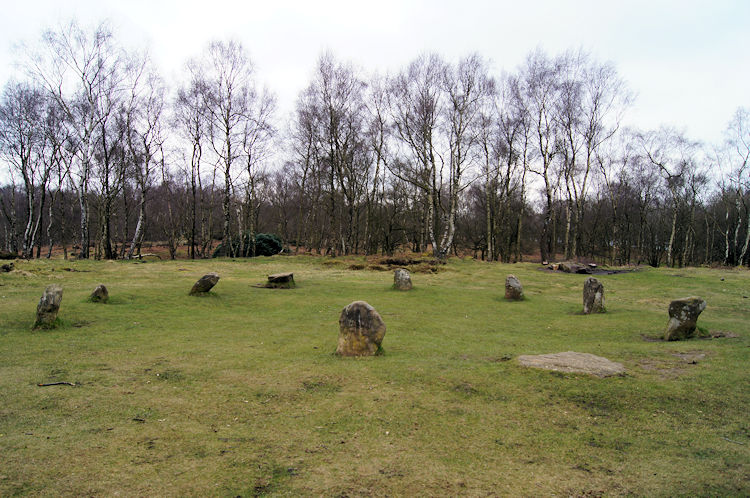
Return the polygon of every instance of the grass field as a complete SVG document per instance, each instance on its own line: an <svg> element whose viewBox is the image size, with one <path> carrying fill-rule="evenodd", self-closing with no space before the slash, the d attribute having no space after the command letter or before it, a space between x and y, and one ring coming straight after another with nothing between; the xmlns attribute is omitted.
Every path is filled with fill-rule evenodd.
<svg viewBox="0 0 750 498"><path fill-rule="evenodd" d="M362 258L341 261L304 257L273 257L249 261L101 262L52 260L16 263L17 272L0 274L0 496L30 495L217 496L300 495L350 496L373 495L748 496L750 490L750 298L750 271L697 269L649 269L599 278L606 288L606 315L581 315L583 275L547 273L530 264L504 265L454 259L438 274L413 273L414 289L408 293L391 290L392 272L347 269ZM357 359L335 357L340 310L353 300L366 300L380 312L387 326L383 356ZM627 375L607 379L527 369L517 364L517 355L572 351L597 354L626 365ZM726 331L739 337L666 342L644 340L663 331L671 298L699 295L709 303L698 323L705 331ZM64 286L58 328L32 331L37 300L50 282ZM290 291L254 288L269 274L293 270L298 287ZM194 281L211 270L222 278L208 297L186 296ZM503 283L509 272L520 277L527 300L505 303ZM110 289L110 304L89 303L87 296L100 281ZM41 387L36 384L61 381L77 384Z"/></svg>

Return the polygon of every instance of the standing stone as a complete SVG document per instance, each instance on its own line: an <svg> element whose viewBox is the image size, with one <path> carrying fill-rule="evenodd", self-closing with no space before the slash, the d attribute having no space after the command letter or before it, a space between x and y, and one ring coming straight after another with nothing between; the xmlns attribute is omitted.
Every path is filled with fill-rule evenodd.
<svg viewBox="0 0 750 498"><path fill-rule="evenodd" d="M508 275L505 282L505 299L512 300L523 300L524 296L523 289L519 279L513 275Z"/></svg>
<svg viewBox="0 0 750 498"><path fill-rule="evenodd" d="M59 285L53 284L46 287L37 307L37 317L33 328L49 328L53 326L59 310L62 298L63 290Z"/></svg>
<svg viewBox="0 0 750 498"><path fill-rule="evenodd" d="M293 277L293 273L280 273L278 274L269 275L267 283L264 287L271 288L294 288L296 285Z"/></svg>
<svg viewBox="0 0 750 498"><path fill-rule="evenodd" d="M189 294L192 295L202 295L206 293L212 289L216 284L219 280L219 276L216 272L212 272L205 275L198 280L194 285L191 290Z"/></svg>
<svg viewBox="0 0 750 498"><path fill-rule="evenodd" d="M584 283L583 292L583 314L597 313L601 313L605 312L604 303L604 289L603 284L593 277L588 277Z"/></svg>
<svg viewBox="0 0 750 498"><path fill-rule="evenodd" d="M336 354L344 356L368 356L375 355L379 350L386 331L386 327L379 313L370 305L363 301L355 301L344 308L340 316L339 322L340 328Z"/></svg>
<svg viewBox="0 0 750 498"><path fill-rule="evenodd" d="M394 271L394 285L395 289L407 291L412 289L412 283L410 274L408 270L403 268L399 268Z"/></svg>
<svg viewBox="0 0 750 498"><path fill-rule="evenodd" d="M664 337L665 340L676 340L685 339L694 336L698 317L706 307L706 301L698 297L690 297L671 301L669 308L669 320Z"/></svg>
<svg viewBox="0 0 750 498"><path fill-rule="evenodd" d="M102 284L98 284L90 296L90 301L95 302L103 303L107 303L109 298L108 289Z"/></svg>

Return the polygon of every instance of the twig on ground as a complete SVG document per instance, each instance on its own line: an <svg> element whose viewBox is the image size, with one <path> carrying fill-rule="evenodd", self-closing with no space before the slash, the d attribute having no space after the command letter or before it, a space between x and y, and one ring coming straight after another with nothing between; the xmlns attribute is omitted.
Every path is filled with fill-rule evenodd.
<svg viewBox="0 0 750 498"><path fill-rule="evenodd" d="M745 443L737 441L732 440L726 437L723 437L721 438L729 442L737 444L744 445Z"/></svg>

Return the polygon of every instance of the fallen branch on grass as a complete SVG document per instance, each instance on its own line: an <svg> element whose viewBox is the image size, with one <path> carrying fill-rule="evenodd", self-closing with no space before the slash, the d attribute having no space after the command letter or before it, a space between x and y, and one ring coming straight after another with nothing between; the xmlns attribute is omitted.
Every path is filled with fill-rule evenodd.
<svg viewBox="0 0 750 498"><path fill-rule="evenodd" d="M146 253L142 254L134 255L129 259L141 259L145 257L156 257L161 260L162 259L160 255L153 253Z"/></svg>
<svg viewBox="0 0 750 498"><path fill-rule="evenodd" d="M722 439L726 440L726 441L741 445L744 445L745 443L737 441L735 441L726 437L722 437Z"/></svg>

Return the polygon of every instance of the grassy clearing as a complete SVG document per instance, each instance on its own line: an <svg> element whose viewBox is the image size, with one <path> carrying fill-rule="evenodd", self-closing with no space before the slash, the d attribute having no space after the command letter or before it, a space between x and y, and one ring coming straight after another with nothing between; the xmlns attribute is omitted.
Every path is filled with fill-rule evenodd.
<svg viewBox="0 0 750 498"><path fill-rule="evenodd" d="M308 257L274 258L249 261L105 262L40 261L17 264L18 271L0 277L0 494L105 495L461 495L746 495L750 493L750 312L750 273L742 271L652 269L603 277L608 314L580 315L583 275L548 274L531 265L506 265L454 260L439 274L413 274L414 291L392 291L392 272L347 269L362 258L335 263ZM334 357L340 309L357 298L371 303L387 323L383 357L358 359ZM515 356L572 350L596 354L625 364L627 376L605 379L524 369L515 362ZM666 343L642 340L662 333L670 299L697 293L709 303L698 324L707 329L733 332L740 337ZM50 282L65 287L58 329L31 332L37 300ZM298 287L292 290L255 289L268 274L293 270ZM222 276L209 297L186 296L194 281L211 270ZM513 303L503 301L505 275L515 273L524 285L526 301ZM88 295L100 281L110 289L110 304L88 303ZM77 386L36 387L39 382L73 381Z"/></svg>

